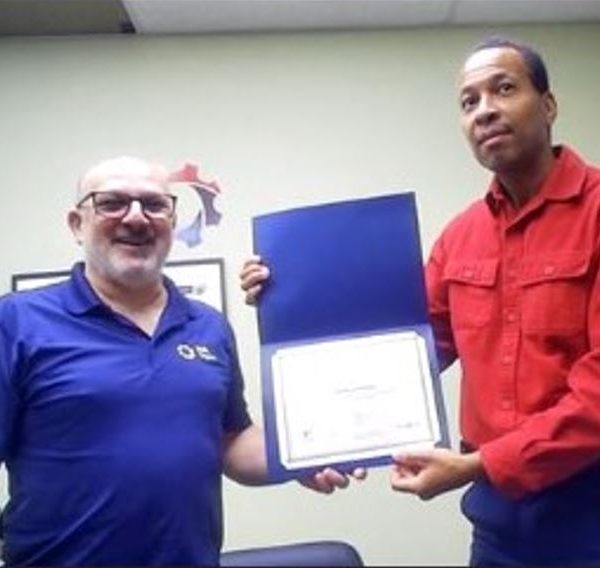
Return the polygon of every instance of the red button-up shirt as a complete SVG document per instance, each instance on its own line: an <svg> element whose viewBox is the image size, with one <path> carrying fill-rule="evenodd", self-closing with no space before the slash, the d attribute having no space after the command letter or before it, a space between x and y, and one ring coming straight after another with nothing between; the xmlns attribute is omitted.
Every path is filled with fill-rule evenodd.
<svg viewBox="0 0 600 568"><path fill-rule="evenodd" d="M567 478L600 459L600 284L597 277L600 259L600 170L586 165L573 151L563 147L540 191L521 208L516 211L494 179L484 200L478 201L450 223L434 246L426 268L430 313L442 369L458 357L462 367L460 427L464 440L480 450L485 471L494 485L515 498L542 489Z"/></svg>

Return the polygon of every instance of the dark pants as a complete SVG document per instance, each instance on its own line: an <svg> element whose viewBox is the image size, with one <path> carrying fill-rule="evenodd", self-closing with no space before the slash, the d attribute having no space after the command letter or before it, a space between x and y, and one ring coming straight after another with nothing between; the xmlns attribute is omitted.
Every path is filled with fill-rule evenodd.
<svg viewBox="0 0 600 568"><path fill-rule="evenodd" d="M600 467L595 467L572 479L539 493L517 500L511 500L503 495L486 481L479 481L469 488L462 500L462 511L473 525L473 536L470 565L475 566L586 566L600 566Z"/></svg>

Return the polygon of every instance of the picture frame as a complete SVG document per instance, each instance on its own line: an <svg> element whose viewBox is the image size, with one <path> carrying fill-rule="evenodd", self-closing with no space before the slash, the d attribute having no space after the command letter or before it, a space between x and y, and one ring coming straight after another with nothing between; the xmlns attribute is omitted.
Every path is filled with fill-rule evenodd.
<svg viewBox="0 0 600 568"><path fill-rule="evenodd" d="M163 269L163 273L174 282L181 292L190 299L203 301L226 315L227 311L224 281L224 258L208 258L197 260L184 260L167 262Z"/></svg>
<svg viewBox="0 0 600 568"><path fill-rule="evenodd" d="M11 278L11 291L14 292L29 290L60 282L68 278L70 274L70 270L58 270L56 271L43 271L27 273L21 273L13 274Z"/></svg>
<svg viewBox="0 0 600 568"><path fill-rule="evenodd" d="M167 262L163 269L163 274L173 281L180 291L188 298L202 301L226 315L226 300L224 282L224 258L207 258L206 259L173 261ZM56 283L68 279L71 270L57 270L55 271L44 271L13 274L11 278L11 291L16 292L32 289Z"/></svg>

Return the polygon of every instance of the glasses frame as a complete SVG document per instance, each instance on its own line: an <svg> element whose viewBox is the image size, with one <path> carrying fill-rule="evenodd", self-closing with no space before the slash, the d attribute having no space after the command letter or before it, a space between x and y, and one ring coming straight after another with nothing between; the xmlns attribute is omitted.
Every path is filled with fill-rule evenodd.
<svg viewBox="0 0 600 568"><path fill-rule="evenodd" d="M170 220L174 218L176 212L177 196L169 193L162 193L159 195L169 198L172 203L172 208L169 215L158 215L150 213L145 209L143 202L144 197L134 197L122 192L114 191L91 191L85 195L74 205L78 209L82 207L86 201L91 200L94 213L99 216L108 219L112 219L116 220L125 218L130 213L133 202L139 202L140 210L145 217L150 220ZM118 195L129 200L128 204L123 213L115 214L107 214L99 211L95 198L99 195L110 195Z"/></svg>

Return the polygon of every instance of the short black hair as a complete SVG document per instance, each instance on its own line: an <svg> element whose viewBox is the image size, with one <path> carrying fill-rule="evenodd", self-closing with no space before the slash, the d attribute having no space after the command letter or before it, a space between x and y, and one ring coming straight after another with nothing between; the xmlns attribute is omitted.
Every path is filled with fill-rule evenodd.
<svg viewBox="0 0 600 568"><path fill-rule="evenodd" d="M528 45L502 36L490 36L479 43L472 49L471 54L485 49L503 47L511 48L515 50L520 54L526 65L531 81L535 88L539 93L544 94L549 91L549 80L546 66L541 56L535 49Z"/></svg>

